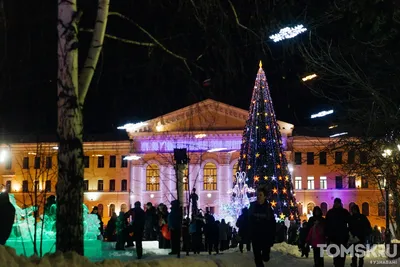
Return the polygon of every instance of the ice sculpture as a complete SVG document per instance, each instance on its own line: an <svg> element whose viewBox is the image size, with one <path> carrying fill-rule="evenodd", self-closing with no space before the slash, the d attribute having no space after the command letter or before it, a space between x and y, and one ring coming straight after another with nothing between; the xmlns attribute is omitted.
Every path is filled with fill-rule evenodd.
<svg viewBox="0 0 400 267"><path fill-rule="evenodd" d="M20 241L24 242L28 241L33 242L34 236L34 225L35 219L33 215L36 207L30 207L23 209L17 205L13 194L9 194L9 198L16 210L15 223L14 223L12 232L8 241ZM46 213L39 216L39 220L37 222L37 227L36 231L37 235L37 240L48 241L55 241L56 237L55 216L56 218L56 204L53 204ZM84 240L96 240L100 234L99 225L100 227L100 222L96 214L89 214L89 210L85 204L83 204L83 209L84 219L83 223L84 231ZM42 230L42 225L43 227L43 233Z"/></svg>

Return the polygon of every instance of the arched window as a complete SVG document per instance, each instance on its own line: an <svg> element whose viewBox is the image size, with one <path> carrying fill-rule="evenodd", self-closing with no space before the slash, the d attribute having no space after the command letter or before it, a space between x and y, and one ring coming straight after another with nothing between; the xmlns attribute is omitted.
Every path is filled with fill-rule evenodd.
<svg viewBox="0 0 400 267"><path fill-rule="evenodd" d="M235 164L234 165L232 171L233 177L232 182L233 180L233 187L236 183L236 174L238 171L238 163L237 163Z"/></svg>
<svg viewBox="0 0 400 267"><path fill-rule="evenodd" d="M322 202L320 205L321 211L322 209L323 216L326 216L326 214L328 210L328 206L326 202Z"/></svg>
<svg viewBox="0 0 400 267"><path fill-rule="evenodd" d="M378 204L378 216L383 216L384 218L385 214L385 203L381 202L379 203Z"/></svg>
<svg viewBox="0 0 400 267"><path fill-rule="evenodd" d="M363 202L365 203L362 203L362 214L366 216L369 216L369 204L367 202Z"/></svg>
<svg viewBox="0 0 400 267"><path fill-rule="evenodd" d="M121 204L120 211L125 213L126 212L128 211L127 206L126 204Z"/></svg>
<svg viewBox="0 0 400 267"><path fill-rule="evenodd" d="M314 210L315 204L313 202L309 202L307 205L307 214L312 214L313 208Z"/></svg>
<svg viewBox="0 0 400 267"><path fill-rule="evenodd" d="M113 217L112 216L115 211L115 205L114 204L110 204L109 207L109 217Z"/></svg>
<svg viewBox="0 0 400 267"><path fill-rule="evenodd" d="M98 209L98 213L102 219L103 216L103 208L104 210L103 204L99 204L97 205Z"/></svg>
<svg viewBox="0 0 400 267"><path fill-rule="evenodd" d="M159 168L157 164L149 164L146 169L146 191L159 191L160 189L160 172Z"/></svg>
<svg viewBox="0 0 400 267"><path fill-rule="evenodd" d="M354 202L350 202L349 205L349 212L351 212L352 208L355 204Z"/></svg>
<svg viewBox="0 0 400 267"><path fill-rule="evenodd" d="M215 164L208 162L210 163L206 163L203 170L203 190L208 190L206 191L213 190L217 190L217 168Z"/></svg>
<svg viewBox="0 0 400 267"><path fill-rule="evenodd" d="M299 215L302 215L303 213L303 206L300 202L299 204L298 202L297 207Z"/></svg>

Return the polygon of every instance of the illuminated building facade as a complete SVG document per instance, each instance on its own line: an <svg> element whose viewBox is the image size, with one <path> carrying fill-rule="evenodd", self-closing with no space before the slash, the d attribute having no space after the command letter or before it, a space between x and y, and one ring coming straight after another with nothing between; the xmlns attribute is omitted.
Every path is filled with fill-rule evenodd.
<svg viewBox="0 0 400 267"><path fill-rule="evenodd" d="M85 203L90 209L97 205L106 224L112 213L128 209L136 201L144 203L151 202L155 205L162 203L167 204L176 197L176 182L173 155L174 148L186 148L190 159L185 175L185 198L192 188L196 188L199 199L199 208L217 213L221 204L230 201L229 191L234 182L240 147L242 140L243 128L248 117L248 111L209 99L145 122L125 127L129 137L124 141L100 141L84 143L85 185ZM345 161L348 156L346 151L332 155L323 152L323 148L333 139L298 136L292 136L294 125L279 121L283 144L287 158L291 162L290 167L297 200L303 216L317 204L324 210L331 208L335 197L341 197L346 208L353 202L359 205L363 212L368 215L373 225L384 226L385 211L380 191L357 175L347 175L335 170L340 169L340 160ZM31 196L35 190L42 195L55 194L56 176L57 172L56 157L57 150L56 143L13 143L2 146L0 158L0 173L2 177L3 190L14 193L20 206L32 204Z"/></svg>

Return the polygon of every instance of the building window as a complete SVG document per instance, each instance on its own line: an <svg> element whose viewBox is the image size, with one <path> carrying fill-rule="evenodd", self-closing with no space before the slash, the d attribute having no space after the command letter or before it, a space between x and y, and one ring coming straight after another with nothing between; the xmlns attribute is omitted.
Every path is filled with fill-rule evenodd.
<svg viewBox="0 0 400 267"><path fill-rule="evenodd" d="M385 204L383 202L379 202L381 203L378 203L378 216L380 216L384 217L386 212L385 211Z"/></svg>
<svg viewBox="0 0 400 267"><path fill-rule="evenodd" d="M215 214L215 207L213 206L209 206L211 207L206 207L206 212L210 213L211 215Z"/></svg>
<svg viewBox="0 0 400 267"><path fill-rule="evenodd" d="M327 189L327 177L325 176L321 176L320 179L320 189Z"/></svg>
<svg viewBox="0 0 400 267"><path fill-rule="evenodd" d="M327 163L327 153L325 152L320 152L319 155L319 164L322 165L326 165Z"/></svg>
<svg viewBox="0 0 400 267"><path fill-rule="evenodd" d="M328 206L326 202L322 202L320 207L322 211L322 215L325 216L326 216L328 210Z"/></svg>
<svg viewBox="0 0 400 267"><path fill-rule="evenodd" d="M307 189L311 189L311 190L315 189L314 182L314 177L312 176L308 176L307 179Z"/></svg>
<svg viewBox="0 0 400 267"><path fill-rule="evenodd" d="M336 189L342 189L343 187L343 180L342 176L336 176L335 179L336 185Z"/></svg>
<svg viewBox="0 0 400 267"><path fill-rule="evenodd" d="M350 150L348 153L348 164L354 164L355 162L355 152L354 150Z"/></svg>
<svg viewBox="0 0 400 267"><path fill-rule="evenodd" d="M26 180L24 180L22 184L22 192L27 193L28 191L28 181Z"/></svg>
<svg viewBox="0 0 400 267"><path fill-rule="evenodd" d="M23 160L23 169L29 169L29 157L24 157Z"/></svg>
<svg viewBox="0 0 400 267"><path fill-rule="evenodd" d="M128 180L125 179L121 180L121 191L123 191L123 192L127 191L127 181Z"/></svg>
<svg viewBox="0 0 400 267"><path fill-rule="evenodd" d="M11 170L12 166L12 160L10 156L8 157L7 158L5 162L5 169L7 170Z"/></svg>
<svg viewBox="0 0 400 267"><path fill-rule="evenodd" d="M111 155L110 157L109 168L116 168L116 157L115 155Z"/></svg>
<svg viewBox="0 0 400 267"><path fill-rule="evenodd" d="M295 189L300 190L302 189L302 177L295 177Z"/></svg>
<svg viewBox="0 0 400 267"><path fill-rule="evenodd" d="M302 153L300 152L295 152L295 165L301 165L302 163Z"/></svg>
<svg viewBox="0 0 400 267"><path fill-rule="evenodd" d="M89 191L89 181L88 180L84 180L84 191Z"/></svg>
<svg viewBox="0 0 400 267"><path fill-rule="evenodd" d="M123 159L127 156L126 155L122 155L124 156L121 156L121 168L127 168L128 166L128 160Z"/></svg>
<svg viewBox="0 0 400 267"><path fill-rule="evenodd" d="M83 160L84 168L89 168L90 164L90 157L88 156L84 156Z"/></svg>
<svg viewBox="0 0 400 267"><path fill-rule="evenodd" d="M348 188L352 189L356 188L356 177L354 176L349 176L348 179Z"/></svg>
<svg viewBox="0 0 400 267"><path fill-rule="evenodd" d="M115 205L114 204L110 204L109 207L109 217L112 217L113 213L115 213Z"/></svg>
<svg viewBox="0 0 400 267"><path fill-rule="evenodd" d="M368 162L368 157L367 152L363 151L361 151L360 154L360 164L367 164Z"/></svg>
<svg viewBox="0 0 400 267"><path fill-rule="evenodd" d="M40 163L41 159L40 157L35 157L34 160L34 169L40 169L41 161Z"/></svg>
<svg viewBox="0 0 400 267"><path fill-rule="evenodd" d="M341 152L337 152L339 151L335 152L335 164L341 164L343 163L342 159L343 157L343 153Z"/></svg>
<svg viewBox="0 0 400 267"><path fill-rule="evenodd" d="M146 169L146 191L159 191L160 189L160 172L159 168L157 164L149 164Z"/></svg>
<svg viewBox="0 0 400 267"><path fill-rule="evenodd" d="M368 181L367 177L362 176L361 179L361 188L368 188Z"/></svg>
<svg viewBox="0 0 400 267"><path fill-rule="evenodd" d="M307 152L307 165L314 165L314 152Z"/></svg>
<svg viewBox="0 0 400 267"><path fill-rule="evenodd" d="M188 184L189 180L188 179L189 171L187 167L184 171L183 178L183 183L184 189L185 191L189 191L189 182Z"/></svg>
<svg viewBox="0 0 400 267"><path fill-rule="evenodd" d="M362 203L362 214L366 216L369 216L369 204L367 202L363 202L365 203Z"/></svg>
<svg viewBox="0 0 400 267"><path fill-rule="evenodd" d="M45 192L51 192L51 180L46 180L45 183Z"/></svg>
<svg viewBox="0 0 400 267"><path fill-rule="evenodd" d="M11 187L12 189L11 185L11 181L9 180L7 181L6 182L6 187L5 185L6 189L5 187L6 192L11 192Z"/></svg>
<svg viewBox="0 0 400 267"><path fill-rule="evenodd" d="M104 156L98 156L97 163L97 167L100 168L104 168Z"/></svg>
<svg viewBox="0 0 400 267"><path fill-rule="evenodd" d="M103 180L98 180L97 189L99 191L103 191L104 189L104 185Z"/></svg>
<svg viewBox="0 0 400 267"><path fill-rule="evenodd" d="M209 162L207 163L206 163L203 169L203 190L209 191L213 190L217 190L217 168L215 164Z"/></svg>
<svg viewBox="0 0 400 267"><path fill-rule="evenodd" d="M115 190L115 179L111 179L109 182L109 190L110 192L114 192Z"/></svg>
<svg viewBox="0 0 400 267"><path fill-rule="evenodd" d="M103 204L99 204L97 205L98 209L98 213L101 218L103 217L103 212L104 208Z"/></svg>
<svg viewBox="0 0 400 267"><path fill-rule="evenodd" d="M52 157L48 156L47 158L46 156L46 169L51 169L52 167Z"/></svg>

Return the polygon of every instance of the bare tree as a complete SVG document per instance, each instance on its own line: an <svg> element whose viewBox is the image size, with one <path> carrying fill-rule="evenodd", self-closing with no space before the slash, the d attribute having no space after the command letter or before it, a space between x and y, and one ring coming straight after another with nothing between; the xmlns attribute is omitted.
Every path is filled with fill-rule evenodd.
<svg viewBox="0 0 400 267"><path fill-rule="evenodd" d="M16 159L18 168L17 172L21 173L23 179L22 184L16 186L22 189L22 199L16 199L18 204L22 204L25 212L24 221L26 222L30 237L33 244L33 251L34 255L42 257L43 255L43 237L46 220L47 205L47 198L54 192L52 186L56 185L58 173L57 166L54 162L57 153L52 144L46 143L37 143L35 147L31 148L27 147L22 151L17 151L19 152ZM27 219L31 216L34 216L33 225L29 225L30 220ZM33 158L33 166L28 161ZM32 207L32 209L25 209L28 207ZM32 210L32 214L28 213Z"/></svg>

